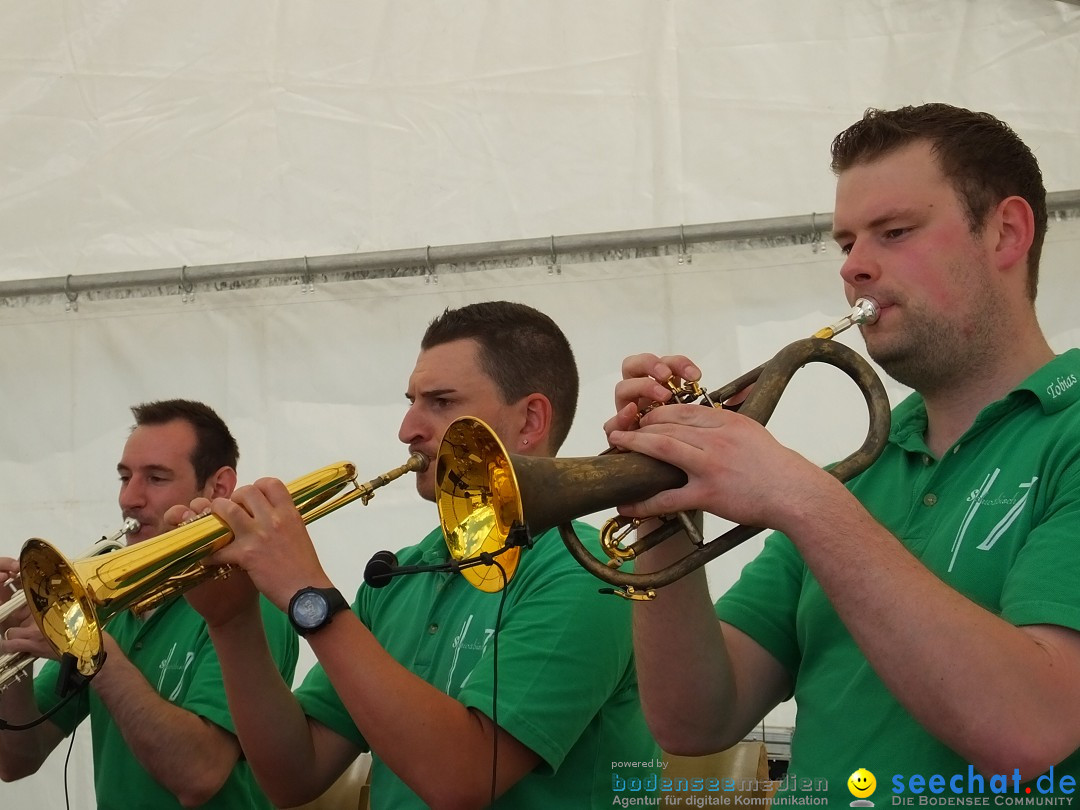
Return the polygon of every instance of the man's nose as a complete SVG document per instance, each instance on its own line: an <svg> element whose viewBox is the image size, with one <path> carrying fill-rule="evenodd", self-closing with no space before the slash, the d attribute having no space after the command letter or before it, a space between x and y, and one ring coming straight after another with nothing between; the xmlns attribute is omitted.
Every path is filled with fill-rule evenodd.
<svg viewBox="0 0 1080 810"><path fill-rule="evenodd" d="M880 265L871 255L871 249L855 244L850 249L841 268L840 273L843 280L853 288L857 288L869 282L877 280L880 276Z"/></svg>
<svg viewBox="0 0 1080 810"><path fill-rule="evenodd" d="M121 485L118 501L121 509L125 510L137 508L145 504L145 489L142 485L137 483L134 478Z"/></svg>
<svg viewBox="0 0 1080 810"><path fill-rule="evenodd" d="M401 442L408 445L423 441L428 438L428 431L426 427L425 421L416 411L415 405L410 406L402 420L398 433L398 437Z"/></svg>

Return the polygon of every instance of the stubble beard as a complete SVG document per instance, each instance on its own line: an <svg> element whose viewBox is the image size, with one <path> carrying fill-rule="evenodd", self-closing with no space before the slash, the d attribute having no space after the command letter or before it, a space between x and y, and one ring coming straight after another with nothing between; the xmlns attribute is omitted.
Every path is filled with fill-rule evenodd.
<svg viewBox="0 0 1080 810"><path fill-rule="evenodd" d="M868 354L892 378L928 397L959 387L967 380L986 374L996 363L998 351L995 339L999 332L994 326L1003 319L1004 308L986 282L972 285L971 294L975 299L954 317L938 317L923 306L910 304L902 307L904 314L903 333L891 341L873 340L873 332L866 342Z"/></svg>

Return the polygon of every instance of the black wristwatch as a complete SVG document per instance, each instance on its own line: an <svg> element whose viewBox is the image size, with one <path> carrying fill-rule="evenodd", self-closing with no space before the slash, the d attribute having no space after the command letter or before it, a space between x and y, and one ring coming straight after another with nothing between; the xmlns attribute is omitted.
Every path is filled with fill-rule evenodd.
<svg viewBox="0 0 1080 810"><path fill-rule="evenodd" d="M291 598L288 608L288 616L297 633L302 636L310 635L329 624L335 614L349 608L349 604L341 593L335 588L326 588L304 587Z"/></svg>

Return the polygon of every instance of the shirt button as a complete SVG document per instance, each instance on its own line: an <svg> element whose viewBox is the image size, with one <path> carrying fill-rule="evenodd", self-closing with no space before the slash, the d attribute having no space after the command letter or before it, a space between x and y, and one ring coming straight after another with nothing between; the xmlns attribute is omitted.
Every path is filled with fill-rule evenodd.
<svg viewBox="0 0 1080 810"><path fill-rule="evenodd" d="M928 506L932 506L936 504L938 499L936 495L932 493L929 493L924 496L923 501L924 505Z"/></svg>
<svg viewBox="0 0 1080 810"><path fill-rule="evenodd" d="M928 455L923 455L923 462L924 466L930 466L933 462L933 458Z"/></svg>
<svg viewBox="0 0 1080 810"><path fill-rule="evenodd" d="M134 645L134 649L136 650L140 650L143 648L143 644L140 640L140 642L136 642Z"/></svg>
<svg viewBox="0 0 1080 810"><path fill-rule="evenodd" d="M438 628L438 625L433 623L434 624L429 625L428 630L429 634L433 635L437 632Z"/></svg>

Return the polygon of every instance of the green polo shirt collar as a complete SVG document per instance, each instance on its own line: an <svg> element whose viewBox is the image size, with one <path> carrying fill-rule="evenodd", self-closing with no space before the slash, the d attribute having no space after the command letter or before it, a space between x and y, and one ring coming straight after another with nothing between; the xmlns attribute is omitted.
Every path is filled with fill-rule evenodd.
<svg viewBox="0 0 1080 810"><path fill-rule="evenodd" d="M1021 383L1004 398L988 405L980 411L974 422L960 439L967 440L1022 404L1025 399L1033 395L1038 399L1045 415L1066 409L1080 399L1080 349L1073 348L1056 357ZM920 394L913 393L894 408L890 441L909 453L930 454L924 439L927 428L927 414L924 400Z"/></svg>

